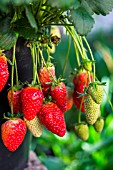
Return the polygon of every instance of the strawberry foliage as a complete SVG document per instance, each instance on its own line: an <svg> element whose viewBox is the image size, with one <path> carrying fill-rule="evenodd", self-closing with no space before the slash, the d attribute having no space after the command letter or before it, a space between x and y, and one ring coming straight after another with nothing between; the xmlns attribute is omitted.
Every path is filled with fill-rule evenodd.
<svg viewBox="0 0 113 170"><path fill-rule="evenodd" d="M48 26L55 25L70 25L74 26L79 35L87 35L91 30L94 24L94 20L93 15L95 14L99 14L106 15L112 10L113 6L113 1L111 0L102 0L104 1L97 0L93 1L85 0L78 1L80 0L72 0L68 1L58 0L53 1L51 0L32 0L27 1L17 0L18 1L12 0L13 1L8 0L2 1L4 0L0 1L0 11L1 15L0 20L0 48L3 49L10 49L14 45L17 40L17 37L20 36L24 37L26 39L38 38L39 34L43 34L43 30L42 27L43 24L43 28ZM49 12L49 11L51 11L51 16ZM26 29L27 27L27 31L25 31Z"/></svg>

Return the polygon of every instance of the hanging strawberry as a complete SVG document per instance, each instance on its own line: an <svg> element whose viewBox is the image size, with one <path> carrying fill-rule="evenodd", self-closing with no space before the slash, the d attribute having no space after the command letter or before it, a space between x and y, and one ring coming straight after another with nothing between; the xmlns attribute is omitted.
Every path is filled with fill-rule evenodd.
<svg viewBox="0 0 113 170"><path fill-rule="evenodd" d="M43 98L43 94L41 90L37 87L27 87L23 89L21 93L22 110L22 112L24 115L24 116L27 120L31 120L34 119L37 114L40 110L42 106Z"/></svg>
<svg viewBox="0 0 113 170"><path fill-rule="evenodd" d="M41 67L38 72L39 79L42 86L42 87L46 87L46 88L51 86L51 83L55 77L55 68L53 64L49 62L49 63L46 64L46 66Z"/></svg>
<svg viewBox="0 0 113 170"><path fill-rule="evenodd" d="M62 112L55 103L51 102L50 103L44 104L41 109L39 113L38 111L38 116L41 122L47 129L53 133L59 135L57 136L63 137L65 135L66 131L66 126L63 113Z"/></svg>
<svg viewBox="0 0 113 170"><path fill-rule="evenodd" d="M18 118L13 118L9 120L2 124L1 129L1 134L4 145L8 148L7 149L13 152L18 148L23 141L26 133L26 125L24 121L22 119Z"/></svg>
<svg viewBox="0 0 113 170"><path fill-rule="evenodd" d="M85 112L84 105L84 100L85 96L79 97L81 93L82 94L84 92L84 88L87 87L90 82L91 80L92 82L92 74L90 74L90 78L87 72L83 69L79 71L78 71L76 75L75 75L73 79L74 87L73 99L74 103L77 108L78 109L82 111L83 112Z"/></svg>
<svg viewBox="0 0 113 170"><path fill-rule="evenodd" d="M19 113L17 112L21 111L21 97L20 99L21 91L23 90L11 90L11 88L8 92L7 96L10 107L11 107L11 103L13 106L13 112L15 113Z"/></svg>
<svg viewBox="0 0 113 170"><path fill-rule="evenodd" d="M59 108L60 108L63 113L66 111L67 107L67 95L66 97L67 93L66 87L64 83L65 82L59 82L59 81L55 83L56 84L52 86L51 89L50 93L52 98L56 101L55 102Z"/></svg>
<svg viewBox="0 0 113 170"><path fill-rule="evenodd" d="M42 134L42 125L38 117L36 116L35 118L31 120L26 120L28 119L24 118L25 124L26 122L27 127L32 134L32 135L36 137L40 137Z"/></svg>
<svg viewBox="0 0 113 170"><path fill-rule="evenodd" d="M6 84L9 76L8 65L7 64L7 60L5 56L0 56L0 91L2 91L2 90Z"/></svg>

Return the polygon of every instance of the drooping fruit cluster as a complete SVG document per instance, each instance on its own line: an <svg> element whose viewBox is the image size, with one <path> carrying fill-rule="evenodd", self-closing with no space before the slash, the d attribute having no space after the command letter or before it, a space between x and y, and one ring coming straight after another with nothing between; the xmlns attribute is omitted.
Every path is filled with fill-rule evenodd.
<svg viewBox="0 0 113 170"><path fill-rule="evenodd" d="M102 101L103 93L103 86L100 84L95 82L93 78L92 67L92 61L84 59L84 60L74 76L73 80L74 88L69 87L62 81L61 77L57 78L55 71L55 67L53 63L52 64L50 58L48 50L47 52L48 56L47 63L44 59L42 51L42 45L40 49L40 44L32 42L30 45L33 62L33 78L31 84L22 83L22 86L19 86L18 75L16 75L16 81L16 85L13 84L14 72L15 69L15 74L19 74L18 73L15 62L15 55L13 55L12 64L11 85L8 91L7 97L9 104L11 108L11 116L6 122L2 124L1 130L3 143L11 152L15 151L20 145L23 142L26 132L27 127L34 137L41 137L43 130L43 126L53 133L61 137L65 136L66 130L66 125L64 117L64 113L72 108L73 103L80 112L84 112L86 118L86 122L82 122L79 120L74 127L75 132L78 137L83 140L87 140L89 136L88 124L93 125L97 132L101 132L103 128L104 124L104 120L100 116L100 105ZM9 74L6 58L2 56L0 58L0 91L3 89L8 79ZM40 41L41 43L44 41ZM19 117L22 116L22 118Z"/></svg>
<svg viewBox="0 0 113 170"><path fill-rule="evenodd" d="M87 94L84 102L85 104L85 113L87 122L92 125L96 122L98 117L100 117L100 105L102 101L103 95L103 85L98 82L93 82L91 83L90 83L86 91Z"/></svg>
<svg viewBox="0 0 113 170"><path fill-rule="evenodd" d="M104 120L101 116L100 105L102 101L103 95L103 85L106 83L101 83L97 81L94 81L91 71L91 61L88 60L88 62L86 65L86 60L83 60L85 61L81 63L80 71L79 69L73 79L74 86L74 90L73 97L74 103L76 107L79 111L79 118L78 122L75 126L74 129L76 134L79 138L83 140L87 140L89 135L88 128L88 124L94 126L94 128L97 132L101 132L103 128L104 124ZM81 122L80 121L80 112L84 112L86 120L86 122L85 123Z"/></svg>
<svg viewBox="0 0 113 170"><path fill-rule="evenodd" d="M89 86L88 85L92 80L92 75L91 73L89 78L88 72L84 69L81 69L77 71L73 79L74 87L73 100L76 107L78 109L83 112L85 112L84 104L84 100L85 96L80 97L80 93L81 95L84 91L85 87Z"/></svg>
<svg viewBox="0 0 113 170"><path fill-rule="evenodd" d="M7 117L5 116L6 119L10 119L3 123L1 130L2 132L2 139L4 144L7 148L8 149L13 152L14 151L19 147L23 140L25 136L27 127L34 137L39 137L42 135L43 127L44 126L50 131L55 134L61 137L65 136L66 130L66 125L64 117L64 113L72 107L73 102L72 97L72 93L68 91L64 82L63 83L59 77L57 80L55 73L55 67L52 63L48 63L42 67L37 70L37 75L39 83L40 82L38 86L36 82L33 78L33 80L30 84L23 86L18 85L18 88L16 85L12 87L8 90L7 97L9 104L11 108L11 117ZM8 145L9 138L11 139L9 144ZM19 117L22 116L22 118Z"/></svg>

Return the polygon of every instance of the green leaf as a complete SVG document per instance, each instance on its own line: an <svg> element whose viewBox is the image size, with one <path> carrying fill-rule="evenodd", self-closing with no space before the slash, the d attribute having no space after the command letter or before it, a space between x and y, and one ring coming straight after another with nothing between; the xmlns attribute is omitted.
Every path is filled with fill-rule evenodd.
<svg viewBox="0 0 113 170"><path fill-rule="evenodd" d="M37 29L37 24L35 18L32 13L30 6L25 6L26 14L26 15L31 26L37 31L38 27Z"/></svg>
<svg viewBox="0 0 113 170"><path fill-rule="evenodd" d="M11 49L16 42L18 37L16 33L12 32L10 32L3 34L0 32L0 49L4 50L8 50Z"/></svg>
<svg viewBox="0 0 113 170"><path fill-rule="evenodd" d="M81 3L81 7L85 8L85 10L90 14L88 15L93 15L93 13L94 13L92 9L89 5L85 0L82 0Z"/></svg>
<svg viewBox="0 0 113 170"><path fill-rule="evenodd" d="M32 28L30 24L27 19L28 18L21 18L23 19L19 19L19 20L15 22L15 26L14 27L15 31L19 33L19 35L24 37L26 39L31 39L36 38L36 40L39 36L39 33L36 32L34 28Z"/></svg>
<svg viewBox="0 0 113 170"><path fill-rule="evenodd" d="M113 0L85 0L87 1L89 5L96 14L98 14L107 15L113 8Z"/></svg>
<svg viewBox="0 0 113 170"><path fill-rule="evenodd" d="M10 23L10 18L8 17L0 21L0 49L5 50L7 50L13 47L13 46L16 42L18 37L18 34L12 30Z"/></svg>
<svg viewBox="0 0 113 170"><path fill-rule="evenodd" d="M72 5L77 4L75 3L79 1L77 0L53 0L55 1L51 0L48 0L47 3L49 5L53 7L61 8L65 9L69 9Z"/></svg>
<svg viewBox="0 0 113 170"><path fill-rule="evenodd" d="M71 11L71 15L73 20L74 25L77 31L80 35L86 35L90 32L92 27L93 27L94 21L94 20L90 14L84 9L86 8L84 8L80 6L80 7L76 9L72 9Z"/></svg>

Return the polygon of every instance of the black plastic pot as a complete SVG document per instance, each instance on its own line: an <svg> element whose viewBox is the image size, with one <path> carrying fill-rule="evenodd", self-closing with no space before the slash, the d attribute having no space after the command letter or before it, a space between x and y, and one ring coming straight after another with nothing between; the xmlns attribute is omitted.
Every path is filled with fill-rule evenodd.
<svg viewBox="0 0 113 170"><path fill-rule="evenodd" d="M23 142L18 149L14 152L10 152L4 145L1 138L0 136L0 170L23 170L24 167L26 167L26 165L28 157L30 142L31 136L29 132L28 131ZM16 52L16 58L18 70L19 78L20 81L23 82L27 81L30 82L32 81L32 61L30 53L30 49L24 45L24 40L20 39L19 39L17 43ZM5 121L3 118L3 113L10 111L10 108L8 104L7 97L7 91L9 87L10 81L10 76L7 84L4 88L2 92L0 92L0 126ZM12 55L12 49L8 51L6 51L6 55L11 59ZM11 70L11 66L9 64L9 71Z"/></svg>

